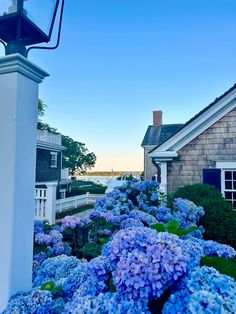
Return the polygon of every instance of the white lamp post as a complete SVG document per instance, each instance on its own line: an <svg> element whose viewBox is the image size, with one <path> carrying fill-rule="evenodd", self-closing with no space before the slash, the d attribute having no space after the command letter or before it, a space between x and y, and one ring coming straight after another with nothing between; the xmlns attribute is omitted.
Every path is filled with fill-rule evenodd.
<svg viewBox="0 0 236 314"><path fill-rule="evenodd" d="M0 0L0 39L6 49L6 56L0 58L0 312L5 308L10 297L17 292L31 290L32 273L33 239L34 201L35 179L36 144L38 86L48 74L36 65L26 59L27 53L26 47L30 45L49 41L53 28L57 11L61 0ZM61 11L62 16L64 1L62 0Z"/></svg>

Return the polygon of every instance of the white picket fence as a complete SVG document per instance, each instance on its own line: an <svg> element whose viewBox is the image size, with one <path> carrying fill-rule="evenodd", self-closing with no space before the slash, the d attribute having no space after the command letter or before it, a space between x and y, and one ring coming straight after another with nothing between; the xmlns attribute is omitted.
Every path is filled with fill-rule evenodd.
<svg viewBox="0 0 236 314"><path fill-rule="evenodd" d="M46 214L47 196L47 189L45 188L36 188L35 191L35 217L39 218L37 219L43 219L45 216L46 218Z"/></svg>
<svg viewBox="0 0 236 314"><path fill-rule="evenodd" d="M107 196L104 194L91 194L88 192L85 194L77 196L56 200L56 188L57 184L51 183L52 184L47 184L47 188L35 188L35 219L48 220L51 224L55 223L56 217L56 212L61 212L76 208L84 205L95 204L96 199Z"/></svg>
<svg viewBox="0 0 236 314"><path fill-rule="evenodd" d="M97 198L105 197L105 193L104 195L98 194L91 194L88 192L85 194L81 195L67 198L56 200L56 212L60 212L75 208L85 205L94 204Z"/></svg>

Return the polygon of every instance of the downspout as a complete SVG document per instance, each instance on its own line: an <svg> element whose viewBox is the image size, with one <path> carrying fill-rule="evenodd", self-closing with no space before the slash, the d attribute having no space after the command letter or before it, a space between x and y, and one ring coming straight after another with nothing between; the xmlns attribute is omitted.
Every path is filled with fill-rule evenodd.
<svg viewBox="0 0 236 314"><path fill-rule="evenodd" d="M156 159L152 158L152 164L156 167L157 171L157 182L161 183L161 169L159 164L155 162L155 160Z"/></svg>

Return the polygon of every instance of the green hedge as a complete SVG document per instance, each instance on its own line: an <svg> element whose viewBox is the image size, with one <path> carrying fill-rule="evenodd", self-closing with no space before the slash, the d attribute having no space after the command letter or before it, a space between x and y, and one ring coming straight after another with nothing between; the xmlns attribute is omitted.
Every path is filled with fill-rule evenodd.
<svg viewBox="0 0 236 314"><path fill-rule="evenodd" d="M179 189L173 194L172 199L179 197L188 199L194 202L196 205L201 206L205 209L205 214L200 223L204 226L205 229L204 238L208 240L213 240L222 243L230 245L236 248L236 211L233 211L232 206L228 201L224 199L221 193L211 185L199 184L185 186Z"/></svg>
<svg viewBox="0 0 236 314"><path fill-rule="evenodd" d="M71 188L71 192L68 193L68 197L70 197L85 194L88 192L92 194L105 194L106 187L99 185L92 185L94 186L82 187L73 187Z"/></svg>

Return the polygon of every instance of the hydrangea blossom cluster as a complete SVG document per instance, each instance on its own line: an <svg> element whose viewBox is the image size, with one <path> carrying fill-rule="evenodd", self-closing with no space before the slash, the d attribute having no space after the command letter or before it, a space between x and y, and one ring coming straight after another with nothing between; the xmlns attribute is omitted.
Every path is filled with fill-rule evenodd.
<svg viewBox="0 0 236 314"><path fill-rule="evenodd" d="M85 225L91 221L89 217L87 216L78 217L72 216L67 216L62 219L61 224L62 230L66 229L64 228L68 228L75 229L77 227L81 228L85 226Z"/></svg>
<svg viewBox="0 0 236 314"><path fill-rule="evenodd" d="M142 227L131 229L125 229L118 232L114 237L110 245L106 247L106 251L103 251L103 255L107 253L114 268L113 275L113 281L116 287L117 291L122 293L128 299L149 299L158 297L162 294L164 290L186 272L189 256L182 248L184 242L176 236L166 232L162 233L158 233L150 228Z"/></svg>
<svg viewBox="0 0 236 314"><path fill-rule="evenodd" d="M106 282L108 279L111 272L111 266L108 258L104 256L100 256L95 258L89 262L84 261L79 263L77 267L71 270L69 276L63 280L62 284L62 288L64 292L67 296L71 297L77 289L77 294L82 296L88 293L94 296L101 292L103 292L108 289Z"/></svg>
<svg viewBox="0 0 236 314"><path fill-rule="evenodd" d="M158 223L157 219L153 216L152 215L142 211L133 209L135 210L133 210L131 211L128 216L131 218L140 220L140 221L144 223L145 225L150 226L154 224Z"/></svg>
<svg viewBox="0 0 236 314"><path fill-rule="evenodd" d="M52 298L50 291L41 291L37 289L33 289L30 293L19 293L11 298L5 311L3 311L3 314L10 314L14 313L21 314L47 314L45 313L54 314L58 314L63 312L64 305L64 301L60 298L56 303Z"/></svg>
<svg viewBox="0 0 236 314"><path fill-rule="evenodd" d="M57 281L61 279L69 276L71 270L75 268L79 265L79 260L75 257L69 257L65 255L60 255L60 256L49 258L43 262L40 268L36 273L33 283L33 286L36 287L50 281Z"/></svg>
<svg viewBox="0 0 236 314"><path fill-rule="evenodd" d="M143 210L148 212L150 211L150 207L154 206L158 206L159 202L159 194L158 189L159 185L160 184L155 181L150 181L152 182L145 181L147 182L140 182L134 183L133 188L139 192L139 194L137 197L138 207Z"/></svg>
<svg viewBox="0 0 236 314"><path fill-rule="evenodd" d="M191 201L184 199L178 198L174 200L174 206L175 210L173 213L173 218L179 221L181 227L183 228L187 228L193 225L195 225L199 222L200 218L204 216L204 210L201 206L197 206Z"/></svg>
<svg viewBox="0 0 236 314"><path fill-rule="evenodd" d="M164 207L159 207L154 210L154 213L158 221L162 223L167 223L174 218L173 217L173 216L170 208Z"/></svg>
<svg viewBox="0 0 236 314"><path fill-rule="evenodd" d="M59 226L51 226L45 222L36 220L34 223L35 228L34 231L34 239L35 249L36 251L34 255L34 259L36 263L40 263L44 261L47 257L51 257L60 255L61 254L70 254L71 250L67 243L63 242L63 237L62 233L61 233L63 229ZM41 248L43 252L40 252L40 248Z"/></svg>
<svg viewBox="0 0 236 314"><path fill-rule="evenodd" d="M152 205L153 206L157 206L159 202L159 195L158 188L159 184L157 182L153 181L148 182L148 181L141 182L133 181L128 181L128 182L120 187L116 188L119 190L123 193L127 194L128 199L131 200L134 206L138 206L141 210L143 210L150 213Z"/></svg>
<svg viewBox="0 0 236 314"><path fill-rule="evenodd" d="M145 225L149 226L156 223L168 223L169 221L174 219L179 221L181 228L188 228L196 225L204 214L203 208L194 204L193 202L179 198L174 200L174 210L164 207L158 207L159 201L158 183L154 182L134 182L130 181L120 187L116 188L111 192L109 193L107 198L103 198L98 200L95 205L95 211L103 212L104 214L108 212L110 213L110 222L121 222L122 218L119 216L127 215L131 218L141 220ZM201 239L205 228L200 228L184 238L187 238L193 236ZM151 215L149 216L145 216L144 212ZM140 218L141 215L143 219Z"/></svg>
<svg viewBox="0 0 236 314"><path fill-rule="evenodd" d="M236 313L236 282L231 277L221 274L213 268L211 268L204 266L191 273L186 285L187 286L171 295L168 301L164 306L163 310L163 314L171 314L184 313L188 314L195 313L207 313L211 314L220 313Z"/></svg>
<svg viewBox="0 0 236 314"><path fill-rule="evenodd" d="M204 240L200 241L202 247L206 256L217 256L227 258L232 258L236 257L236 250L230 246L228 245L221 244L214 241L208 240L210 241L202 241Z"/></svg>
<svg viewBox="0 0 236 314"><path fill-rule="evenodd" d="M123 220L120 225L120 229L133 228L138 227L142 227L145 225L140 221L142 220L132 218L128 218L124 220Z"/></svg>
<svg viewBox="0 0 236 314"><path fill-rule="evenodd" d="M191 254L193 254L193 257L197 258L197 256L201 257L206 256L215 256L232 259L236 257L236 250L230 246L229 245L221 244L217 242L210 240L206 241L206 240L199 239L192 237L192 238L185 240L186 247L190 253Z"/></svg>
<svg viewBox="0 0 236 314"><path fill-rule="evenodd" d="M102 293L95 297L88 295L82 297L75 294L71 302L68 302L65 309L66 314L74 313L89 314L99 314L97 313L106 314L138 314L136 313L143 314L150 314L147 304L147 302L131 300L127 300L123 298L117 293L111 293L109 292L104 294Z"/></svg>
<svg viewBox="0 0 236 314"><path fill-rule="evenodd" d="M44 222L41 220L34 220L34 234L43 233L44 231Z"/></svg>
<svg viewBox="0 0 236 314"><path fill-rule="evenodd" d="M159 184L153 181L149 182L141 182L129 181L122 186L115 188L112 192L108 193L108 198L102 198L97 201L95 205L95 210L103 211L111 210L114 215L126 214L136 206L140 209L146 212L151 212L154 207L158 205L158 196L159 198L158 188Z"/></svg>
<svg viewBox="0 0 236 314"><path fill-rule="evenodd" d="M218 273L214 268L200 267L201 258L205 256L217 256L225 258L236 258L236 251L229 246L212 241L205 241L200 239L203 233L202 229L193 232L180 238L167 232L158 232L148 227L159 222L164 224L174 219L178 220L181 228L187 228L196 225L204 214L204 210L188 200L176 199L173 210L163 207L158 208L158 191L156 182L139 182L131 181L109 193L107 198L98 200L93 211L87 216L79 218L68 216L63 219L60 225L52 225L46 224L41 221L35 221L35 247L33 275L33 290L28 293L22 293L12 297L4 314L17 313L41 314L80 313L123 314L150 313L148 306L148 301L158 299L164 292L172 293L163 310L163 314L196 313L236 313L236 283L232 278ZM82 258L84 254L78 255L81 259L67 255L79 252L86 252L85 245L88 251L96 247L97 253L91 255L88 259L92 258L102 250L102 255L88 261ZM41 285L50 282L62 289L59 293L40 290ZM100 237L104 237L104 242L94 241ZM111 237L109 243L103 244Z"/></svg>
<svg viewBox="0 0 236 314"><path fill-rule="evenodd" d="M122 192L117 188L112 191L113 192L108 193L107 197L99 199L96 201L94 209L100 211L104 212L110 210L115 215L119 215L128 213L133 207L134 206L131 200L129 200L127 194Z"/></svg>

